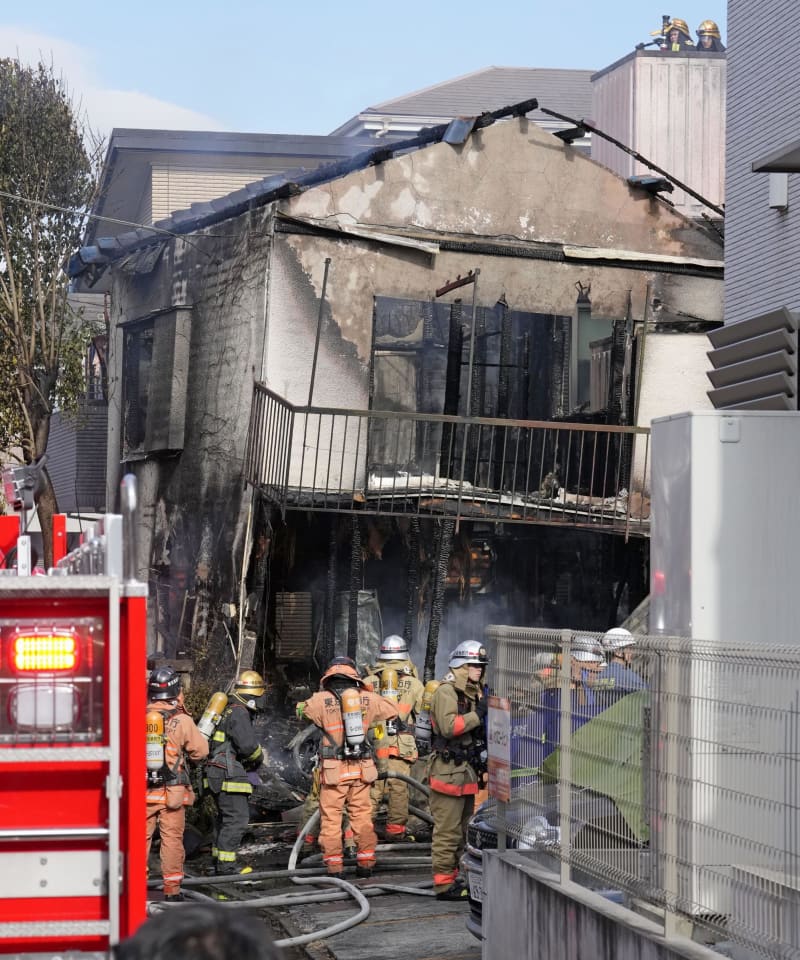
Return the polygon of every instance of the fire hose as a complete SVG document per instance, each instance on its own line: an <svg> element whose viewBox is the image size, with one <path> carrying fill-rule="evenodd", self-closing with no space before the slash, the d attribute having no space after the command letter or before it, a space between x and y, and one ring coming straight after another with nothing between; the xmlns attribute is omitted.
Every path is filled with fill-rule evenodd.
<svg viewBox="0 0 800 960"><path fill-rule="evenodd" d="M370 909L367 897L384 895L391 892L433 897L432 881L426 881L419 885L410 886L375 883L362 889L341 878L324 874L320 868L296 866L305 835L316 828L321 814L317 809L300 830L293 846L286 869L255 872L246 875L246 879L239 875L228 876L184 878L183 887L215 885L234 883L250 883L262 880L289 877L292 882L300 885L319 884L338 887L338 891L297 894L282 894L238 900L223 900L220 905L233 909L252 909L325 902L354 898L360 910L354 915L320 930L275 941L277 947L297 946L331 937L360 923L369 916ZM392 771L379 774L379 779L397 778L405 781L420 792L429 794L429 789L412 778ZM416 866L426 858L401 858L393 862L393 866L402 868ZM214 898L195 890L185 889L189 899L219 903ZM159 912L164 909L180 909L180 905L161 902L150 904L149 913ZM431 823L431 818L424 811L410 807L412 812ZM159 886L157 880L147 886Z"/></svg>

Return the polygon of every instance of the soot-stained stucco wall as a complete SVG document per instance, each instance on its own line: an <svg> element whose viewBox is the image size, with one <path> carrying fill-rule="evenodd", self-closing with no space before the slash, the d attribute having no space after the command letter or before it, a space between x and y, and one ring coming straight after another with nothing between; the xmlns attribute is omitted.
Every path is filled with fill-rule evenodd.
<svg viewBox="0 0 800 960"><path fill-rule="evenodd" d="M174 305L191 307L189 364L183 449L172 454L126 463L123 468L135 472L140 483L139 574L149 580L154 601L149 605L150 646L173 656L183 649L195 655L208 651L210 638L219 627L220 604L238 601L238 583L241 572L245 510L242 471L253 381L260 373L264 334L265 299L269 258L269 219L266 210L169 244L153 272L139 276L115 270L112 302L114 324L136 321ZM111 357L112 427L110 485L113 492L120 473L121 336L116 336Z"/></svg>

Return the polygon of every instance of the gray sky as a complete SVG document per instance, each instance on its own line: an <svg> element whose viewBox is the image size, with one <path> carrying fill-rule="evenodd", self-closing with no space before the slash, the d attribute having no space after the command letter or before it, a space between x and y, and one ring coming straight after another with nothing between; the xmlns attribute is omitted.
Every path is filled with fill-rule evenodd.
<svg viewBox="0 0 800 960"><path fill-rule="evenodd" d="M635 0L568 0L561 2L498 0L492 3L469 0L369 0L309 0L298 4L248 0L153 0L79 7L52 0L35 0L30 4L0 11L0 56L18 56L25 61L52 60L84 107L92 126L105 135L115 126L276 133L326 134L366 107L489 66L602 69L628 53L661 25L662 7ZM687 21L693 35L702 19L716 20L726 42L726 0L706 0L694 10L682 7L671 14Z"/></svg>

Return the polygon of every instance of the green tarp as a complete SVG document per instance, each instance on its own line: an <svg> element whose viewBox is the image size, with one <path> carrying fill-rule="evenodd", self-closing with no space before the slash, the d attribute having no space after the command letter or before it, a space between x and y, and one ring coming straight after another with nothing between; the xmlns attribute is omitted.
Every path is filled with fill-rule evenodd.
<svg viewBox="0 0 800 960"><path fill-rule="evenodd" d="M573 733L571 750L571 784L608 796L613 800L634 836L639 842L646 842L650 837L643 810L643 775L642 756L644 729L644 708L648 705L649 693L643 691L626 695ZM561 748L558 748L546 758L542 766L543 777L556 781L559 777Z"/></svg>

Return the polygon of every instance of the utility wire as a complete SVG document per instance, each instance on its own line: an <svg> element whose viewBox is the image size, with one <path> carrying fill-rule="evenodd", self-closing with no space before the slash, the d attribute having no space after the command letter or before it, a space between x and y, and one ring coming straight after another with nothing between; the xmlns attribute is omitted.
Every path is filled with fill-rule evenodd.
<svg viewBox="0 0 800 960"><path fill-rule="evenodd" d="M186 235L155 226L83 211L25 197L5 191L0 190L0 197L14 201L66 213L77 216L83 216L89 219L104 221L123 226L127 226L147 230L173 238L182 240L210 258L209 254L199 249L194 242L187 239ZM233 237L235 235L215 234L206 234L206 236L217 238Z"/></svg>
<svg viewBox="0 0 800 960"><path fill-rule="evenodd" d="M81 211L76 208L70 208L21 196L0 190L0 197L27 204L79 216L84 216L88 219L102 220L119 225L145 229L177 238L181 235L165 229L141 223Z"/></svg>
<svg viewBox="0 0 800 960"><path fill-rule="evenodd" d="M573 118L541 106L538 108L545 114L570 123L608 141L635 159L663 176L675 185L723 218L725 214L724 208L716 205L668 172L622 142L601 130L586 120Z"/></svg>

